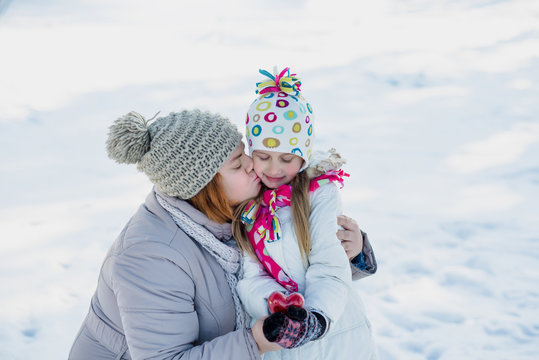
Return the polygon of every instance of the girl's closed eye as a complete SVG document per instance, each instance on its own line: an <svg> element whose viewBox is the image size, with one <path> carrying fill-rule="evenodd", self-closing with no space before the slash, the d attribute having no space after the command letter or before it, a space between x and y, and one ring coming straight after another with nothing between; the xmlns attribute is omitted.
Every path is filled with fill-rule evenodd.
<svg viewBox="0 0 539 360"><path fill-rule="evenodd" d="M290 158L281 158L281 162L282 161L285 163L290 163L293 159L293 157L288 157Z"/></svg>

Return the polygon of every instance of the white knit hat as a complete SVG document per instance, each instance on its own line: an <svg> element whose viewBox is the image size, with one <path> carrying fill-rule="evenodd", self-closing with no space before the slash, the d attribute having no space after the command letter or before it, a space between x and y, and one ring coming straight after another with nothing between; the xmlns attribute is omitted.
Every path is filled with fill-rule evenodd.
<svg viewBox="0 0 539 360"><path fill-rule="evenodd" d="M251 104L248 110L246 120L246 136L250 155L255 150L262 150L296 154L305 160L302 169L307 168L312 150L313 128L313 111L309 102L299 93L301 84L298 78L289 74L289 69L285 68L279 75L273 75L266 71L260 69L260 73L270 78L266 81L257 83L257 94L261 95Z"/></svg>

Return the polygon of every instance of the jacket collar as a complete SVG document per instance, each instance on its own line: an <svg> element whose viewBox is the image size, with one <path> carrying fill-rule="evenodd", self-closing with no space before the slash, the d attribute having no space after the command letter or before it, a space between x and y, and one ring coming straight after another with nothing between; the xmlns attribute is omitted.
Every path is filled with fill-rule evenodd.
<svg viewBox="0 0 539 360"><path fill-rule="evenodd" d="M179 199L180 198L170 196L160 191L154 187L149 197L161 210L165 210L159 205L155 196L158 194L163 198L171 205L175 207L191 218L191 220L204 227L214 235L217 239L225 241L230 239L232 236L232 227L230 223L218 223L211 220L203 213L195 208L187 201Z"/></svg>

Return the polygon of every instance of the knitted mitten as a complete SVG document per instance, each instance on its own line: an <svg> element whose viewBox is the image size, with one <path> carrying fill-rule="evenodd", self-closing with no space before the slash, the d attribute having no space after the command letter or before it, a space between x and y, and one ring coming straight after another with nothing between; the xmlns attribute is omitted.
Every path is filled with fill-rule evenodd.
<svg viewBox="0 0 539 360"><path fill-rule="evenodd" d="M285 314L281 312L274 313L264 320L263 327L263 332L268 341L275 342L284 348L293 348L298 347L310 341L318 339L325 332L327 324L324 316L314 311L310 311L296 306L290 306Z"/></svg>

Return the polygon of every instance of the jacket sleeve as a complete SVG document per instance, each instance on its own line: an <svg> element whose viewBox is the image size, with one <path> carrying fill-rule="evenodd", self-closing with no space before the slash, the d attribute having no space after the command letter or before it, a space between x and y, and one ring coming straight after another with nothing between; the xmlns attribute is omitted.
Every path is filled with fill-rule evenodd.
<svg viewBox="0 0 539 360"><path fill-rule="evenodd" d="M224 358L245 359L260 359L256 344L249 329L243 329L231 332L202 344L198 344L199 325L194 303L195 288L187 263L182 266L169 259L166 254L170 249L165 244L145 243L128 248L118 255L112 265L112 287L117 299L121 319L130 353L133 359L220 359Z"/></svg>
<svg viewBox="0 0 539 360"><path fill-rule="evenodd" d="M338 320L346 304L351 283L351 276L350 263L342 246L336 235L338 227L337 222L337 215L341 215L341 202L337 187L332 183L320 187L311 197L310 229L311 243L311 250L309 256L309 262L306 274L305 296L306 306L315 309L320 310L333 321Z"/></svg>
<svg viewBox="0 0 539 360"><path fill-rule="evenodd" d="M373 249L366 233L361 231L363 238L363 248L362 252L363 254L365 265L363 268L359 268L352 263L351 264L352 276L352 280L358 280L371 275L375 274L377 270L377 264Z"/></svg>
<svg viewBox="0 0 539 360"><path fill-rule="evenodd" d="M243 304L245 309L250 316L254 320L270 315L267 302L267 299L273 291L286 292L286 289L277 282L264 268L260 262L247 255L243 256L243 277L238 283L237 288L238 294Z"/></svg>

